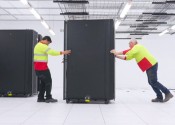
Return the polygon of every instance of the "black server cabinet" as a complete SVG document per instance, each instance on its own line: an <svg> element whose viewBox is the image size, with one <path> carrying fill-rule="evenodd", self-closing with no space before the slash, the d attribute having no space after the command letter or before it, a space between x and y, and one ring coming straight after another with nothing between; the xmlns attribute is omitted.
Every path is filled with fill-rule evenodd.
<svg viewBox="0 0 175 125"><path fill-rule="evenodd" d="M64 22L64 43L65 41L64 48L66 50L70 50L72 51L71 55L65 56L64 59L64 97L67 103L71 101L85 100L104 100L106 104L110 100L115 99L115 88L114 71L115 65L114 56L110 52L111 49L114 49L114 39L115 41L114 34L115 36L114 29L114 20L69 20Z"/></svg>
<svg viewBox="0 0 175 125"><path fill-rule="evenodd" d="M37 42L38 36L37 32L36 32L32 30L0 30L0 44L1 42L0 49L0 95L5 96L30 96L37 93L37 79L36 75L34 71L33 62L33 52L34 46Z"/></svg>

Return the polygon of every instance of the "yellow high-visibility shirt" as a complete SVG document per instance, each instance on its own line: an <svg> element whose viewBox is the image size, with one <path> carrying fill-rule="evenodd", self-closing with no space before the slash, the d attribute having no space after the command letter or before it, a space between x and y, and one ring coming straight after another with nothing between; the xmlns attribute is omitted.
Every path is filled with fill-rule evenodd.
<svg viewBox="0 0 175 125"><path fill-rule="evenodd" d="M126 56L126 60L130 60L134 58L136 61L138 65L143 72L145 71L157 63L157 61L154 57L143 45L138 44L137 43L134 47L128 50L123 51L123 54L127 55Z"/></svg>
<svg viewBox="0 0 175 125"><path fill-rule="evenodd" d="M52 49L47 46L49 45L44 44L40 42L39 43L38 42L34 48L34 64L35 70L44 70L48 69L47 63L48 61L48 55L57 56L62 54L62 52L59 52Z"/></svg>

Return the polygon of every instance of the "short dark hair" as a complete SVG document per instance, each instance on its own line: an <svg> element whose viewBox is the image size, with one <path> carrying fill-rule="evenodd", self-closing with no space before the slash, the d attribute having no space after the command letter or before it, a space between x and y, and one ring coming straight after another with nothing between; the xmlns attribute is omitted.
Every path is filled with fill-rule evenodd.
<svg viewBox="0 0 175 125"><path fill-rule="evenodd" d="M41 39L44 40L46 40L50 42L51 44L52 41L50 37L51 36L45 36Z"/></svg>

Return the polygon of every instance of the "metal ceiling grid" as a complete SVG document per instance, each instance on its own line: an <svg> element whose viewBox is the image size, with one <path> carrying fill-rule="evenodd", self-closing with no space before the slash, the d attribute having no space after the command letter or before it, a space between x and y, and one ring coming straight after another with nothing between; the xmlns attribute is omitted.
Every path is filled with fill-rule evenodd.
<svg viewBox="0 0 175 125"><path fill-rule="evenodd" d="M34 9L35 8L38 13L47 21L61 21L66 20L99 19L114 19L115 21L119 19L120 14L128 0L88 0L89 4L55 3L54 4L53 0L28 0ZM117 30L118 33L124 33L128 35L129 34L135 32L135 33L139 32L157 34L175 24L175 10L175 5L174 3L168 4L160 4L154 3L154 4L151 2L164 2L167 0L132 0L132 5L128 13L124 19L122 19L122 21L118 29ZM38 20L34 18L34 17L29 10L29 8L24 6L20 1L21 0L0 0L0 21L38 21ZM66 12L75 12L73 13L80 12L86 12L89 14L87 15L60 15L60 13L64 13ZM166 14L162 15L146 14L142 14L144 13L168 13ZM149 27L140 28L138 27L146 25ZM168 24L160 24L162 22L166 22ZM159 24L154 24L156 23L154 22L159 22ZM137 36L142 38L142 35ZM72 0L75 1L81 1L79 0ZM144 24L147 23L150 22L150 24ZM80 0L83 1L87 1L85 0ZM173 15L168 15L168 14L172 14ZM131 37L130 35L127 37ZM65 1L67 0L62 0ZM170 0L173 1L175 0ZM134 26L136 27L131 27Z"/></svg>

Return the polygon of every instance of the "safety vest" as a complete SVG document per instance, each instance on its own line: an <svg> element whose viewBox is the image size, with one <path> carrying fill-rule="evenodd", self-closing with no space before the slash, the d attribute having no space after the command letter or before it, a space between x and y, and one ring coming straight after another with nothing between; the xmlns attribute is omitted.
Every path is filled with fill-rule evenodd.
<svg viewBox="0 0 175 125"><path fill-rule="evenodd" d="M47 46L49 45L44 44L40 42L39 43L38 42L34 48L34 66L35 70L47 70L48 68L47 64L48 60L48 55L57 56L62 54L62 52L59 52L52 49Z"/></svg>
<svg viewBox="0 0 175 125"><path fill-rule="evenodd" d="M150 68L157 63L157 61L149 51L143 46L139 44L136 44L133 48L123 51L123 54L126 55L126 59L125 57L126 60L130 60L134 58L135 58L136 61L138 65L143 72Z"/></svg>

